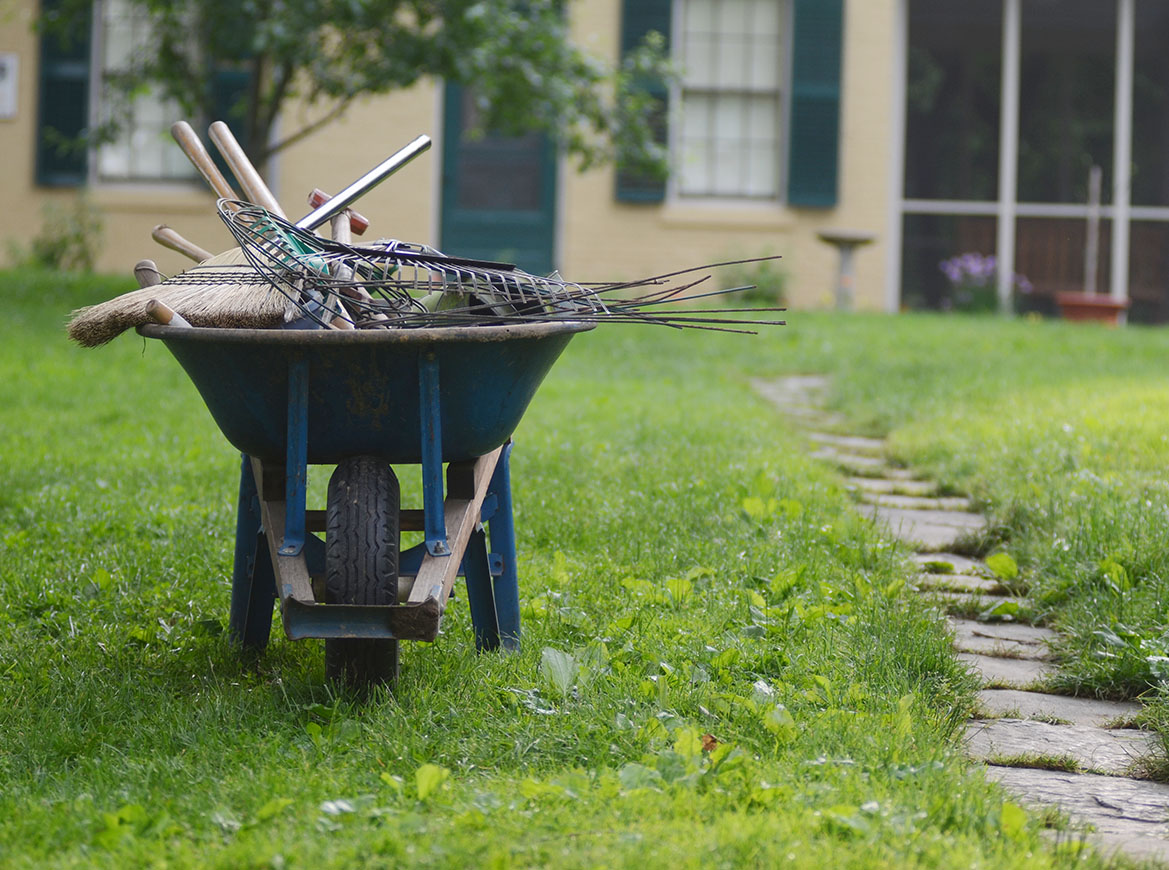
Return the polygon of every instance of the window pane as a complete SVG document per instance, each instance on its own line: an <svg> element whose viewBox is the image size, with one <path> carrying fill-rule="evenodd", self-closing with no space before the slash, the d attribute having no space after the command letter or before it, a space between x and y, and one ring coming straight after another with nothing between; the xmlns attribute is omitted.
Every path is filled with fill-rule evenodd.
<svg viewBox="0 0 1169 870"><path fill-rule="evenodd" d="M1138 0L1136 7L1133 118L1133 156L1131 198L1133 205L1169 206L1169 54L1165 49L1169 36L1169 3L1164 0Z"/></svg>
<svg viewBox="0 0 1169 870"><path fill-rule="evenodd" d="M688 34L684 40L684 82L687 87L713 87L717 80L715 46L710 35L703 33L701 34Z"/></svg>
<svg viewBox="0 0 1169 870"><path fill-rule="evenodd" d="M909 10L909 47L905 179L905 196L914 199L991 200L997 199L1001 64L1001 26L1003 13L1001 0L971 3L966 0L911 0Z"/></svg>
<svg viewBox="0 0 1169 870"><path fill-rule="evenodd" d="M1018 200L1026 202L1086 203L1090 167L1101 166L1104 172L1102 202L1111 201L1117 10L1115 0L1022 0L1022 23Z"/></svg>
<svg viewBox="0 0 1169 870"><path fill-rule="evenodd" d="M747 0L722 0L718 9L718 28L723 34L732 35L745 35L751 33L750 20L752 3Z"/></svg>
<svg viewBox="0 0 1169 870"><path fill-rule="evenodd" d="M1131 301L1129 320L1133 322L1158 323L1169 322L1169 223L1161 222L1133 221L1130 225L1129 291Z"/></svg>
<svg viewBox="0 0 1169 870"><path fill-rule="evenodd" d="M488 132L478 136L464 136L459 145L459 171L455 200L459 208L492 211L538 211L543 200L543 180L539 171L544 140L539 133L511 136ZM464 88L462 94L462 130L475 130L479 125L479 116L473 88Z"/></svg>
<svg viewBox="0 0 1169 870"><path fill-rule="evenodd" d="M681 193L692 195L767 197L778 193L778 109L773 98L748 95L688 95L683 110Z"/></svg>
<svg viewBox="0 0 1169 870"><path fill-rule="evenodd" d="M1088 221L1081 219L1045 218L1019 218L1016 222L1016 271L1030 279L1037 297L1053 298L1056 293L1085 291L1086 287L1085 257L1088 235ZM1097 238L1098 252L1095 292L1107 292L1108 277L1110 265L1110 221L1100 220Z"/></svg>
<svg viewBox="0 0 1169 870"><path fill-rule="evenodd" d="M993 217L909 214L904 217L903 232L902 300L905 305L912 308L946 309L965 306L986 305L988 292L993 297L994 289L982 288L981 297L975 298L974 291L965 291L968 295L964 298L942 271L941 262L962 254L973 253L984 257L995 253L997 220Z"/></svg>

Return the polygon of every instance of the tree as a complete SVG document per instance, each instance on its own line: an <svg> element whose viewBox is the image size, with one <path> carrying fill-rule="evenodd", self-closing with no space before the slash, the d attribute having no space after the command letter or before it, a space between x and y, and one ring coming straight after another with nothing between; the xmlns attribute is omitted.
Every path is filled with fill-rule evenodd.
<svg viewBox="0 0 1169 870"><path fill-rule="evenodd" d="M665 149L653 130L654 99L643 85L669 74L658 37L611 67L572 44L562 0L125 0L149 19L154 40L127 67L106 79L112 92L128 98L150 87L175 100L188 117L208 119L221 115L225 75L246 83L231 106L237 131L251 160L262 170L272 155L334 120L358 97L392 92L430 75L472 86L483 127L503 134L543 131L585 167L615 159L625 168L661 174L665 166ZM90 10L93 0L59 0L46 6L41 26L61 30ZM291 101L301 101L317 111L315 120L274 142L275 123Z"/></svg>

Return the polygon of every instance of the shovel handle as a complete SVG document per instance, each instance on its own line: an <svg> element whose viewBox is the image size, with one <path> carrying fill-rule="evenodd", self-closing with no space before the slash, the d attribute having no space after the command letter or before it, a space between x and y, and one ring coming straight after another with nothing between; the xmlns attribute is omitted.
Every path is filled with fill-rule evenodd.
<svg viewBox="0 0 1169 870"><path fill-rule="evenodd" d="M251 162L226 123L217 120L209 127L209 135L233 173L248 199L253 203L282 218L288 218L275 197Z"/></svg>

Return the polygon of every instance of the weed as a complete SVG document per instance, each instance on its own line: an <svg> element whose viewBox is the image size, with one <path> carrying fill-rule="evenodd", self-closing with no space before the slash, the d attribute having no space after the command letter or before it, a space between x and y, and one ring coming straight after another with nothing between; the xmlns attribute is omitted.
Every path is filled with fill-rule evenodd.
<svg viewBox="0 0 1169 870"><path fill-rule="evenodd" d="M25 247L15 242L10 243L10 258L17 267L86 272L92 271L96 262L103 231L103 219L100 212L85 194L80 194L67 204L55 201L47 202L43 209L42 229Z"/></svg>
<svg viewBox="0 0 1169 870"><path fill-rule="evenodd" d="M997 755L987 758L986 762L992 765L1004 767L1017 767L1074 773L1082 770L1080 763L1071 756L1036 753L1024 753L1022 754L1001 756Z"/></svg>
<svg viewBox="0 0 1169 870"><path fill-rule="evenodd" d="M775 259L762 259L751 262L738 263L724 267L719 270L719 278L722 289L744 288L727 297L737 302L748 305L779 306L786 304L787 298L786 288L788 277L786 269L781 265L782 261ZM732 254L725 257L727 261L739 260L749 258L736 254Z"/></svg>

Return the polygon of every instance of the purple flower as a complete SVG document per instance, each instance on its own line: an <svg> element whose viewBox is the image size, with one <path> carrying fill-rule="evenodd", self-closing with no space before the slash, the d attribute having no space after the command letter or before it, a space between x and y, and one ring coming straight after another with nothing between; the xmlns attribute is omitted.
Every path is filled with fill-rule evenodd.
<svg viewBox="0 0 1169 870"><path fill-rule="evenodd" d="M975 252L967 252L942 261L938 266L950 283L957 289L965 288L984 287L994 283L997 275L997 259L995 255L985 255ZM1031 282L1024 276L1016 274L1011 277L1017 290L1022 293L1030 293L1033 289Z"/></svg>

